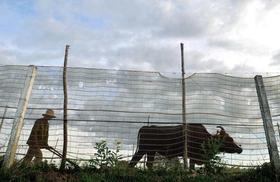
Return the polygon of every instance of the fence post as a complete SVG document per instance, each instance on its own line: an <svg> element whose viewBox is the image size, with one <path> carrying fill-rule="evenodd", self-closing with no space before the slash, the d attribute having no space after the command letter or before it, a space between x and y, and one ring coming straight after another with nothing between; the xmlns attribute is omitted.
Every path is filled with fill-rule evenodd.
<svg viewBox="0 0 280 182"><path fill-rule="evenodd" d="M68 124L67 115L68 98L67 87L67 69L68 53L70 45L66 45L65 50L64 62L63 73L63 84L64 98L64 102L63 109L64 107L63 118L63 150L62 159L60 167L60 170L64 170L66 162L67 151L68 135L67 122Z"/></svg>
<svg viewBox="0 0 280 182"><path fill-rule="evenodd" d="M7 149L5 155L4 160L3 167L8 168L10 168L14 161L15 156L20 135L22 129L26 111L31 94L33 85L34 83L37 72L37 68L35 66L31 65L29 68L25 82L25 85L20 98L14 121L13 120L13 125Z"/></svg>
<svg viewBox="0 0 280 182"><path fill-rule="evenodd" d="M187 131L186 116L185 97L185 76L184 59L184 44L182 43L180 44L181 50L181 63L182 81L182 118L183 128L184 146L184 155L183 153L184 168L187 169L188 167L188 157L187 152L188 154L187 145Z"/></svg>
<svg viewBox="0 0 280 182"><path fill-rule="evenodd" d="M268 102L266 93L265 88L262 77L261 75L256 75L255 77L255 81L258 98L262 117L268 147L270 158L271 165L274 167L275 171L276 178L277 182L279 180L280 170L280 163L277 145L276 141L275 132L273 126L272 119Z"/></svg>

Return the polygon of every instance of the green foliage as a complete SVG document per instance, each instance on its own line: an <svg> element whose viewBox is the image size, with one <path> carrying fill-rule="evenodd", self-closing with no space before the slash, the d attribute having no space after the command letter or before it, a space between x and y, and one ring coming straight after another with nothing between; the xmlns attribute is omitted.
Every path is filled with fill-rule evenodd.
<svg viewBox="0 0 280 182"><path fill-rule="evenodd" d="M105 169L103 168L113 167L117 166L118 162L121 157L120 153L119 155L120 147L120 142L117 142L116 145L116 150L114 151L110 150L108 146L107 147L107 142L104 140L100 141L102 142L97 142L95 147L94 148L98 151L94 154L94 158L90 160L89 161L89 167L100 169L98 168Z"/></svg>
<svg viewBox="0 0 280 182"><path fill-rule="evenodd" d="M270 163L264 163L263 165L256 168L248 169L244 169L237 175L231 178L230 182L240 181L253 182L257 181L266 182L271 182L276 181L273 168Z"/></svg>
<svg viewBox="0 0 280 182"><path fill-rule="evenodd" d="M57 169L55 165L51 164L48 164L47 161L42 162L42 163L34 165L26 165L24 164L12 166L12 168L11 169L7 169L1 168L0 175L0 181L40 181L38 177L39 174L55 170Z"/></svg>
<svg viewBox="0 0 280 182"><path fill-rule="evenodd" d="M0 181L10 181L10 180L12 177L12 171L1 168L0 169Z"/></svg>
<svg viewBox="0 0 280 182"><path fill-rule="evenodd" d="M108 181L112 182L127 181L137 181L175 182L179 181L198 182L225 182L246 181L258 182L262 181L266 182L275 181L275 177L271 166L268 162L259 167L254 169L231 168L221 167L218 163L222 160L217 156L218 150L221 145L221 141L215 140L214 139L208 141L203 144L203 149L205 152L205 159L207 159L204 173L201 173L186 171L178 160L172 160L170 161L163 158L157 158L162 162L161 165L155 165L154 170L145 170L137 168L127 168L128 161L119 161L121 155L119 155L120 147L120 143L116 142L116 149L113 151L108 148L106 141L102 141L96 144L95 148L97 152L94 156L94 158L89 161L89 165L83 166L83 169L77 171L76 169L68 168L63 172L59 171L56 165L47 163L47 160L40 164L31 166L19 165L15 168L9 170L1 169L0 172L0 181L19 181L23 182L36 181L47 182L51 181L60 182L64 181L75 182L103 182Z"/></svg>
<svg viewBox="0 0 280 182"><path fill-rule="evenodd" d="M222 140L216 138L212 138L208 140L203 142L202 147L203 153L204 151L203 158L205 161L205 166L204 170L207 175L215 174L220 173L223 167L219 164L221 163L221 158L218 156L217 155L219 152L219 148L220 148L222 144Z"/></svg>
<svg viewBox="0 0 280 182"><path fill-rule="evenodd" d="M155 157L154 163L154 167L153 168L157 170L165 169L168 170L179 170L183 169L183 166L179 159L180 158L175 157L171 159L167 159L166 157L156 154Z"/></svg>
<svg viewBox="0 0 280 182"><path fill-rule="evenodd" d="M224 168L228 175L224 175L219 173L215 175L210 175L200 174L183 170L182 168L167 168L169 169L162 168L151 170L146 170L135 168L124 168L128 163L121 161L119 163L119 167L110 167L106 169L100 169L88 170L88 168L84 168L80 171L66 170L64 172L60 172L55 165L49 164L45 162L39 165L31 166L21 166L20 168L8 170L0 169L0 181L20 181L24 182L35 181L47 182L51 181L60 182L64 181L75 182L103 182L108 181L112 182L127 181L140 181L173 182L187 181L190 182L227 182L246 181L259 182L263 181L266 182L275 181L274 174L270 164L266 163L256 169Z"/></svg>

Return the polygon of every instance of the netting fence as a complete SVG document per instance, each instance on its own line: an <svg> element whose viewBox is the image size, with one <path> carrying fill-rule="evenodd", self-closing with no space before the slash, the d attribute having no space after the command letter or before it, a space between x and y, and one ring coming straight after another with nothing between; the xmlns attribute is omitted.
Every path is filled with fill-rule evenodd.
<svg viewBox="0 0 280 182"><path fill-rule="evenodd" d="M182 89L181 78L166 77L157 72L130 71L80 68L68 68L67 74L68 84L68 139L67 158L83 161L91 159L96 151L94 147L96 142L106 140L110 148L114 149L116 142L121 142L121 153L124 160L130 161L137 147L138 130L143 126L154 125L161 126L182 124ZM216 133L218 125L224 127L226 131L237 143L242 145L243 150L241 154L220 153L222 160L225 164L249 167L259 165L269 161L269 156L266 138L263 125L254 78L235 77L212 73L198 73L189 76L185 79L186 85L186 117L187 123L201 123L212 134ZM36 119L40 118L48 107L55 111L56 119L49 121L49 144L61 152L63 147L63 88L62 67L43 67L39 65L24 121L15 158L20 159L26 154L28 147L26 143ZM29 66L0 66L0 145L0 153L5 154L19 102L22 96L25 80L29 70ZM279 134L277 124L280 118L280 76L264 77L264 82L270 107L278 146L279 146ZM55 159L55 155L44 149L44 158L48 160Z"/></svg>

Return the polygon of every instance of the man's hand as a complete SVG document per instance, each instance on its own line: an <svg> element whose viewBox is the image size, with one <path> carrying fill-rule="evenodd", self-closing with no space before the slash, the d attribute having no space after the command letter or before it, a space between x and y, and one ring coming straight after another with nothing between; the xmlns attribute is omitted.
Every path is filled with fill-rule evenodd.
<svg viewBox="0 0 280 182"><path fill-rule="evenodd" d="M46 149L50 149L51 148L48 144L43 147Z"/></svg>

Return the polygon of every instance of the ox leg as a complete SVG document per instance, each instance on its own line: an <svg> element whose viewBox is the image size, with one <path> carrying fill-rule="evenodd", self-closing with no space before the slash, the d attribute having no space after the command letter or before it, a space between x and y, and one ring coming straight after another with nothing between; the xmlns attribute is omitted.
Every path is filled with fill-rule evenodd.
<svg viewBox="0 0 280 182"><path fill-rule="evenodd" d="M151 152L147 153L147 161L146 165L148 169L152 169L155 156L155 152Z"/></svg>
<svg viewBox="0 0 280 182"><path fill-rule="evenodd" d="M194 170L195 168L195 163L191 158L190 160L190 170Z"/></svg>
<svg viewBox="0 0 280 182"><path fill-rule="evenodd" d="M133 156L133 157L130 162L129 165L129 167L134 167L139 161L143 156L145 153L146 152L141 151L137 151Z"/></svg>

